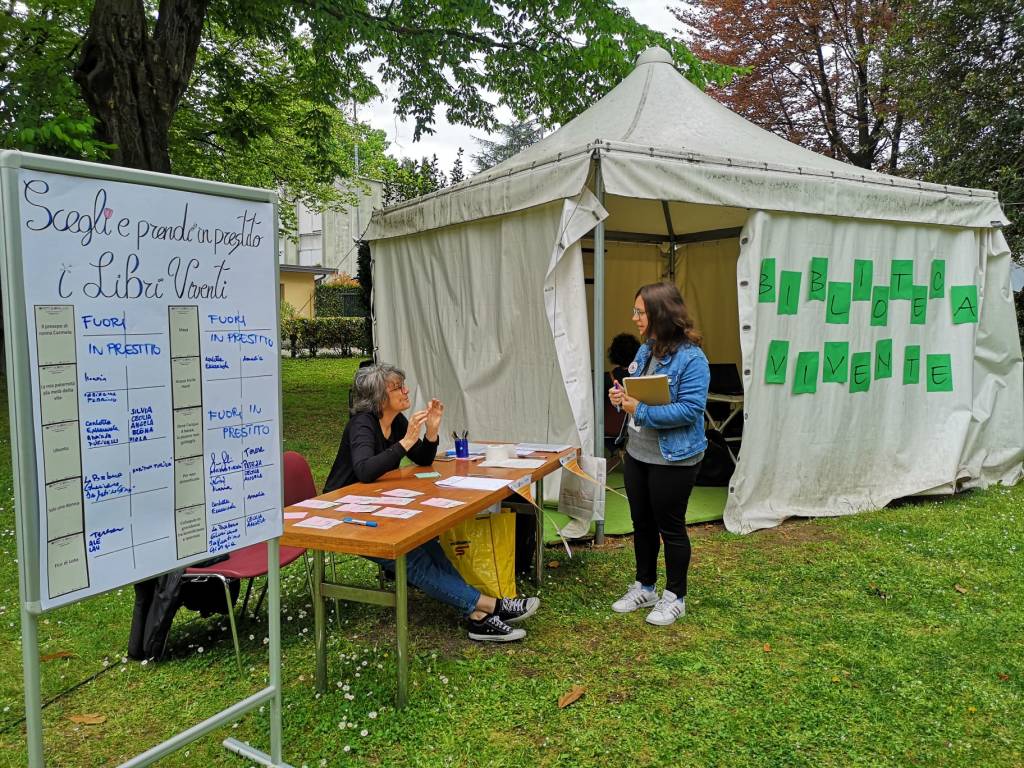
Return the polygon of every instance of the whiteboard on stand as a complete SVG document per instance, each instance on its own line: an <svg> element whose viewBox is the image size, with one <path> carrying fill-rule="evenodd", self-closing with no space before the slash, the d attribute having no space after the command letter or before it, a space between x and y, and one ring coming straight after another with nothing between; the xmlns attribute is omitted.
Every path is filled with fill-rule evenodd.
<svg viewBox="0 0 1024 768"><path fill-rule="evenodd" d="M278 286L275 207L272 203L20 168L17 173L17 205L21 252L7 255L21 261L23 289L32 400L38 516L39 603L43 611L278 536L282 533Z"/></svg>

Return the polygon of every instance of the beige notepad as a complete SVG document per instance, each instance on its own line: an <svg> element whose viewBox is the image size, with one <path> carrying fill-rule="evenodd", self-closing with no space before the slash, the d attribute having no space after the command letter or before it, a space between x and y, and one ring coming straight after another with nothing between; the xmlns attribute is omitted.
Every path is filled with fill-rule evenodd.
<svg viewBox="0 0 1024 768"><path fill-rule="evenodd" d="M628 395L648 405L661 405L670 403L670 398L667 375L656 375L633 377L624 377L622 382Z"/></svg>

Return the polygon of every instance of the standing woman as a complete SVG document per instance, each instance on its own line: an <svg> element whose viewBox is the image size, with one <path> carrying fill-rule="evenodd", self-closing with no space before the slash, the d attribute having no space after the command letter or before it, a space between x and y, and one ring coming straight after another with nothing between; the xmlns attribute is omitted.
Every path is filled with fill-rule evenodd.
<svg viewBox="0 0 1024 768"><path fill-rule="evenodd" d="M608 394L612 403L630 415L623 431L627 442L624 464L625 487L634 528L636 580L624 596L612 605L614 611L624 613L653 606L646 621L664 627L684 615L691 548L685 521L686 508L707 443L704 430L704 414L710 377L708 362L700 346L702 336L695 328L676 286L665 282L642 286L635 295L633 320L644 341L628 369L631 376L666 374L671 401L664 405L648 405L626 395L616 382ZM666 586L660 600L656 590L658 556L662 541L665 548Z"/></svg>

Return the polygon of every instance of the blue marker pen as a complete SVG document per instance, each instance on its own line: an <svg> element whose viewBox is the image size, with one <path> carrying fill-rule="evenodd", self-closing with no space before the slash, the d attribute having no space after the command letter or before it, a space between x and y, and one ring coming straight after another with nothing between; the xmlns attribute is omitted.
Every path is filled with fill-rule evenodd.
<svg viewBox="0 0 1024 768"><path fill-rule="evenodd" d="M368 521L347 517L342 520L343 523L354 524L363 526L368 527L378 527L377 522L373 521Z"/></svg>
<svg viewBox="0 0 1024 768"><path fill-rule="evenodd" d="M621 390L621 387L618 381L619 380L613 380L614 384L614 389L617 390ZM621 410L620 406L616 405L615 408L617 412L621 412Z"/></svg>

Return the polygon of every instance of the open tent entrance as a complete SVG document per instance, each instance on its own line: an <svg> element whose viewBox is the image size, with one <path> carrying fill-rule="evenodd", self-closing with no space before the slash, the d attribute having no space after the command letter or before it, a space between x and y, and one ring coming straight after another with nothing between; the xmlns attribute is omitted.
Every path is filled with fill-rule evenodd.
<svg viewBox="0 0 1024 768"><path fill-rule="evenodd" d="M737 267L741 230L750 213L748 209L606 195L604 205L609 215L605 222L605 275L603 349L607 350L613 338L620 333L637 334L631 314L636 289L645 284L660 281L675 282L696 325L704 337L703 347L712 368L712 397L707 412L714 424L726 427L717 434L712 424L701 484L695 489L687 512L690 523L721 519L726 501L727 484L742 446L742 389L740 337L737 300ZM594 309L594 244L593 233L582 241L583 266L586 284L588 321L593 349ZM606 503L606 533L628 533L632 528L625 499L610 491ZM622 492L621 468L614 469L614 461L609 464L609 487ZM612 419L606 419L605 434L609 438L617 432ZM604 370L610 370L611 364L604 358Z"/></svg>

